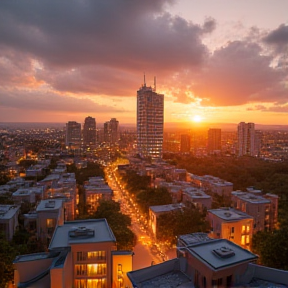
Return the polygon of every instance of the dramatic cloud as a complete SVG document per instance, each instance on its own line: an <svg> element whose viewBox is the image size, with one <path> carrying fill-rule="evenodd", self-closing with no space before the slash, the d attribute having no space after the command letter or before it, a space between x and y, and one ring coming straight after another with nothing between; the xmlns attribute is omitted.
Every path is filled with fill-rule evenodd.
<svg viewBox="0 0 288 288"><path fill-rule="evenodd" d="M261 55L262 50L259 45L239 41L235 41L220 49L215 51L213 55L208 61L203 70L198 76L192 89L195 95L204 99L203 104L206 105L225 106L240 105L258 101L273 102L281 101L287 96L288 90L286 86L281 84L284 80L286 75L283 71L272 68L270 64L273 58L268 56Z"/></svg>
<svg viewBox="0 0 288 288"><path fill-rule="evenodd" d="M16 109L45 111L62 112L96 113L117 112L124 112L129 110L123 108L121 109L116 109L115 107L107 105L100 105L87 98L79 98L69 97L65 95L60 95L53 93L49 92L29 91L23 91L14 90L10 92L0 90L0 103L2 108L12 108Z"/></svg>
<svg viewBox="0 0 288 288"><path fill-rule="evenodd" d="M277 29L272 31L265 37L263 39L264 42L271 45L275 47L278 52L282 52L287 53L288 47L288 25L281 24Z"/></svg>

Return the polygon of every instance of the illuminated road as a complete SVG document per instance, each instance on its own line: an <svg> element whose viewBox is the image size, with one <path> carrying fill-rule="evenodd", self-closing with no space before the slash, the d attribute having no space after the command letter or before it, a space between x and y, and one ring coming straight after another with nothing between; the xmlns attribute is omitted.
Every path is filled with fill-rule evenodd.
<svg viewBox="0 0 288 288"><path fill-rule="evenodd" d="M132 224L131 229L136 235L138 240L136 245L133 250L135 254L133 257L133 270L140 269L151 265L160 263L168 259L171 259L176 257L175 249L170 250L168 256L162 252L159 244L152 240L148 233L144 227L140 222L141 217L137 208L135 204L128 194L124 189L118 179L116 178L115 173L112 167L107 167L106 170L107 179L109 186L113 189L114 193L114 199L112 200L119 202L121 207L121 212L130 216Z"/></svg>

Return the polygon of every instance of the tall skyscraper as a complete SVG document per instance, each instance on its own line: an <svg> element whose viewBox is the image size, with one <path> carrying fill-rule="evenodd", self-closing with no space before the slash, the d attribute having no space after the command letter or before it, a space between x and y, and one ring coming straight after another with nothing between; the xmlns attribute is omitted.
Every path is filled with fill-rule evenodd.
<svg viewBox="0 0 288 288"><path fill-rule="evenodd" d="M180 144L180 152L184 153L186 152L190 152L191 145L190 144L190 136L187 134L183 134L181 135Z"/></svg>
<svg viewBox="0 0 288 288"><path fill-rule="evenodd" d="M81 144L81 124L74 121L68 121L70 122L66 123L66 136L65 143L66 147L73 149L75 149L80 148Z"/></svg>
<svg viewBox="0 0 288 288"><path fill-rule="evenodd" d="M154 158L162 158L163 133L164 115L164 95L156 93L156 81L154 85L154 90L151 86L147 88L144 77L144 84L137 92L137 148L138 152L141 156L145 158L149 157Z"/></svg>
<svg viewBox="0 0 288 288"><path fill-rule="evenodd" d="M85 118L85 120L83 130L83 138L84 146L88 147L92 147L96 145L96 123L95 118L89 116Z"/></svg>
<svg viewBox="0 0 288 288"><path fill-rule="evenodd" d="M252 156L256 156L255 145L255 124L253 123L248 123L242 122L238 124L238 156L242 156L247 155Z"/></svg>
<svg viewBox="0 0 288 288"><path fill-rule="evenodd" d="M212 153L220 152L221 150L221 129L212 128L208 130L208 138L207 149L209 154L214 154Z"/></svg>

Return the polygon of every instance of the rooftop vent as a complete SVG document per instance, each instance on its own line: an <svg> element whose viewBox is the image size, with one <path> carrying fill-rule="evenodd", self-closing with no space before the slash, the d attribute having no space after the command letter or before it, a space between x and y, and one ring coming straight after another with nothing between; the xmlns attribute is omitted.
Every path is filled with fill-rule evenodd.
<svg viewBox="0 0 288 288"><path fill-rule="evenodd" d="M55 208L55 201L53 200L49 200L49 201L45 203L45 208Z"/></svg>
<svg viewBox="0 0 288 288"><path fill-rule="evenodd" d="M212 250L214 251L212 252L221 258L229 258L235 255L235 252L231 249L227 247L222 247L220 248Z"/></svg>
<svg viewBox="0 0 288 288"><path fill-rule="evenodd" d="M224 212L224 215L227 217L231 217L232 214L229 212Z"/></svg>
<svg viewBox="0 0 288 288"><path fill-rule="evenodd" d="M94 230L88 228L83 226L79 227L77 227L71 228L73 229L69 231L69 237L74 238L87 238L94 237Z"/></svg>

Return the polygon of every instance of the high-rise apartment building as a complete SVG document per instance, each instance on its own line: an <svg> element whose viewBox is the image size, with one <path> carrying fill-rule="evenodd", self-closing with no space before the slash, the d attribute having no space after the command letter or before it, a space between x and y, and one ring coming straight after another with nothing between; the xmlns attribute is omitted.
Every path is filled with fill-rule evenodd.
<svg viewBox="0 0 288 288"><path fill-rule="evenodd" d="M238 126L238 156L245 156L243 155L256 156L257 152L255 148L255 125L254 123L250 123L240 122Z"/></svg>
<svg viewBox="0 0 288 288"><path fill-rule="evenodd" d="M213 128L208 130L208 142L207 149L209 154L210 154L222 151L221 150L221 129L217 129Z"/></svg>
<svg viewBox="0 0 288 288"><path fill-rule="evenodd" d="M83 130L83 138L84 146L88 147L92 147L96 145L96 123L95 118L89 116L85 118L85 120Z"/></svg>
<svg viewBox="0 0 288 288"><path fill-rule="evenodd" d="M138 152L141 156L145 158L149 157L154 158L161 158L162 156L163 135L164 113L164 95L156 93L156 88L148 87L144 80L144 84L137 92L137 148Z"/></svg>
<svg viewBox="0 0 288 288"><path fill-rule="evenodd" d="M118 141L120 136L119 135L119 121L115 118L111 118L111 120L104 123L104 141L107 143L114 144Z"/></svg>
<svg viewBox="0 0 288 288"><path fill-rule="evenodd" d="M70 122L66 123L66 138L65 143L66 147L68 147L72 149L79 148L80 148L81 142L81 124L74 121L68 121Z"/></svg>
<svg viewBox="0 0 288 288"><path fill-rule="evenodd" d="M110 140L111 144L115 144L119 139L119 121L115 118L111 118L110 123L111 138Z"/></svg>
<svg viewBox="0 0 288 288"><path fill-rule="evenodd" d="M183 134L181 135L180 144L180 152L184 153L186 152L190 152L190 136L187 134Z"/></svg>

